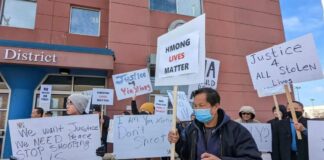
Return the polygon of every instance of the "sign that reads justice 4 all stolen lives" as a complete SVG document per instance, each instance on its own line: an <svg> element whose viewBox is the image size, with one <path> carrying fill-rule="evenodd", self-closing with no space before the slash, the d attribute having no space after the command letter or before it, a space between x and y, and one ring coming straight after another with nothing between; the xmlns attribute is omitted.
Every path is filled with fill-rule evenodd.
<svg viewBox="0 0 324 160"><path fill-rule="evenodd" d="M312 34L309 34L302 37L289 41L255 53L251 54L246 57L250 73L253 83L255 89L262 90L290 83L294 83L320 79L323 77L323 73L320 64L317 54L315 45Z"/></svg>

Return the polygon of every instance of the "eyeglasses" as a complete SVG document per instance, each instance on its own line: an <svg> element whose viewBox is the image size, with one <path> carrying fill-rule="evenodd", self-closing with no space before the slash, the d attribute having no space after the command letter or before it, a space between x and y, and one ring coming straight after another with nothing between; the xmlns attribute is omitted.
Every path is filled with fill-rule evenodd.
<svg viewBox="0 0 324 160"><path fill-rule="evenodd" d="M243 112L240 114L245 115L251 115L251 113L247 113Z"/></svg>

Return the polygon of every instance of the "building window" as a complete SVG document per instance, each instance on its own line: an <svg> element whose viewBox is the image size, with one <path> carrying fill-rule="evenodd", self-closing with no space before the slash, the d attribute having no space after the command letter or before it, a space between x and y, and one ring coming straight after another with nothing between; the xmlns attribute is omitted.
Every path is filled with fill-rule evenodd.
<svg viewBox="0 0 324 160"><path fill-rule="evenodd" d="M152 10L165 11L163 12L175 13L183 15L192 16L198 16L202 14L202 0L150 0L150 9Z"/></svg>
<svg viewBox="0 0 324 160"><path fill-rule="evenodd" d="M36 9L36 0L2 0L1 3L2 3L1 14L1 25L4 26L14 27L23 28L34 29L35 25Z"/></svg>
<svg viewBox="0 0 324 160"><path fill-rule="evenodd" d="M34 107L42 107L39 104L40 91L40 87L42 84L51 85L52 85L51 103L50 108L54 116L60 116L65 115L67 98L72 93L81 93L84 91L92 90L94 88L105 88L106 86L106 77L97 77L83 76L61 75L49 75L44 78L44 79L39 86L35 92L36 96L34 97L36 97L34 101Z"/></svg>
<svg viewBox="0 0 324 160"><path fill-rule="evenodd" d="M2 158L4 150L4 146L6 130L6 126L8 118L8 113L10 94L10 90L6 82L0 74L0 159Z"/></svg>
<svg viewBox="0 0 324 160"><path fill-rule="evenodd" d="M70 20L70 33L75 34L86 35L95 36L99 36L100 34L100 11L91 9L87 9L83 8L72 7L71 11Z"/></svg>

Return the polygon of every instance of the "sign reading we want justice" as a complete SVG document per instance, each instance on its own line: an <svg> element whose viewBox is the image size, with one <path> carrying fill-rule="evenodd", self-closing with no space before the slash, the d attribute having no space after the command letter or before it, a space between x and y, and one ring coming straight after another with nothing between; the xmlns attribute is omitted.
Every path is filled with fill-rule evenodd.
<svg viewBox="0 0 324 160"><path fill-rule="evenodd" d="M255 89L259 89L261 90L281 85L320 79L324 76L323 75L318 56L317 56L315 44L312 35L308 33L308 35L289 41L255 53L251 54L246 57L253 83Z"/></svg>

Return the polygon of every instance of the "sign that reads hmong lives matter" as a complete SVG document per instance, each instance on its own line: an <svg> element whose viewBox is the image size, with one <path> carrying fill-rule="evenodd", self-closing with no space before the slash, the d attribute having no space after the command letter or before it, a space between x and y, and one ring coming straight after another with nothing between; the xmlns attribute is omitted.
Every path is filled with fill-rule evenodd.
<svg viewBox="0 0 324 160"><path fill-rule="evenodd" d="M198 71L198 50L199 34L198 32L194 32L183 36L175 40L163 45L160 49L159 53L163 53L160 56L160 64L158 77L167 77L180 75L192 73L197 73Z"/></svg>
<svg viewBox="0 0 324 160"><path fill-rule="evenodd" d="M253 82L254 88L258 90L262 90L273 87L282 85L307 81L319 79L323 78L323 74L317 54L313 36L309 34L299 38L289 41L255 53L251 54L246 57L251 77Z"/></svg>
<svg viewBox="0 0 324 160"><path fill-rule="evenodd" d="M155 82L155 86L187 85L200 83L204 82L205 53L205 14L204 14L190 21L163 35L158 38L157 47L156 72Z"/></svg>

